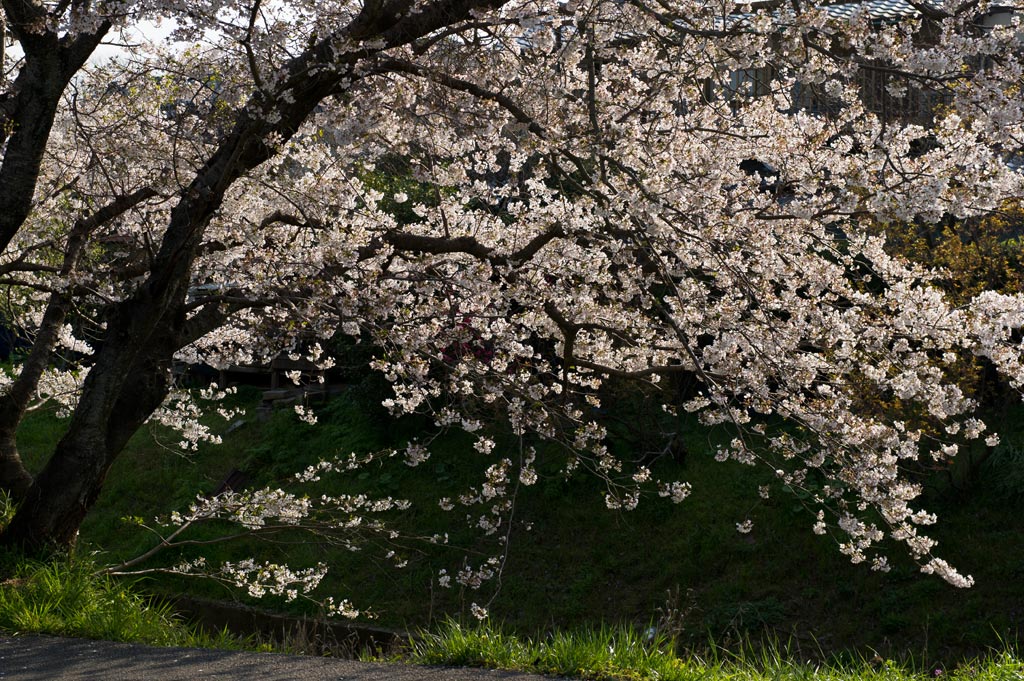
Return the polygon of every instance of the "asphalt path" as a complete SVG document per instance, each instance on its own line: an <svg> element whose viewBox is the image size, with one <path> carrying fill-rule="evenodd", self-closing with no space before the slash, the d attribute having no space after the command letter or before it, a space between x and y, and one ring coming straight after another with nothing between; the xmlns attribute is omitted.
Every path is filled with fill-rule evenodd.
<svg viewBox="0 0 1024 681"><path fill-rule="evenodd" d="M93 640L27 635L12 637L0 637L0 681L69 681L73 680L130 681L190 681L194 679L218 679L240 681L548 681L554 678L520 673L474 669L374 664L320 657L184 648L164 648Z"/></svg>

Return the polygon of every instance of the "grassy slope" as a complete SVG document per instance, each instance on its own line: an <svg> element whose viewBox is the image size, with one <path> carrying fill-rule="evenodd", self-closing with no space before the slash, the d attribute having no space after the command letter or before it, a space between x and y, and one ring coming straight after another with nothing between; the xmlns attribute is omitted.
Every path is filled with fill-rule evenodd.
<svg viewBox="0 0 1024 681"><path fill-rule="evenodd" d="M847 563L826 539L810 533L811 517L791 498L778 491L770 501L757 500L758 471L715 462L706 454L707 436L692 428L687 444L691 453L682 464L672 464L661 475L693 482L693 496L678 507L654 499L631 514L604 511L600 487L585 478L564 481L550 474L519 496L517 519L532 523L532 532L516 529L500 592L489 607L494 616L525 632L606 621L645 624L665 610L668 591L674 592L684 639L697 644L711 635L721 643L771 632L807 650L852 648L941 660L999 645L999 637L1013 639L1024 624L1024 537L1018 496L986 493L987 480L970 494L946 494L931 506L942 518L934 533L942 542L942 555L978 579L976 588L959 592L899 561L891 574L880 575ZM420 423L390 424L359 403L359 391L333 401L313 429L284 412L263 423L251 422L225 438L225 445L204 448L191 461L155 445L152 434L137 435L112 471L100 503L81 530L84 543L105 549L100 561L131 556L150 544L145 534L122 519L127 516L151 517L188 504L197 491L210 491L236 466L265 481L281 478L323 456L382 447L414 434ZM403 553L412 560L404 571L383 567L371 551L355 554L312 547L263 547L266 558L330 563L333 575L325 588L377 609L381 624L412 628L487 599L489 595L432 589L428 586L437 569L458 567L459 553L414 545ZM350 477L346 488L425 498L446 485L458 490L466 466L480 466L484 459L458 438L442 442L432 459L415 470L395 464ZM20 435L19 444L29 458L40 456L59 434L59 425L48 415L36 415ZM426 503L405 515L411 529L431 533L462 522ZM235 597L220 587L160 578L150 584L156 590L196 589L211 596ZM750 535L738 535L733 524L749 516L756 526ZM218 555L239 557L253 549L244 546ZM454 544L469 540L453 530Z"/></svg>

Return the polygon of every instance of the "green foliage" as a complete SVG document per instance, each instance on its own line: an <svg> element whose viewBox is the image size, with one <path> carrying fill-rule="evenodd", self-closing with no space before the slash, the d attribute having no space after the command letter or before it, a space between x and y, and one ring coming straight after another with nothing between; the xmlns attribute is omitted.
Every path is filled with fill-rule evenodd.
<svg viewBox="0 0 1024 681"><path fill-rule="evenodd" d="M442 187L413 179L411 166L407 157L392 155L379 160L374 170L365 170L358 175L366 187L380 191L383 196L378 203L377 208L395 217L398 223L403 225L421 222L422 218L412 208L417 204L433 207L439 205L440 199L444 196L453 194L455 190L449 187ZM395 195L406 194L405 201L397 201Z"/></svg>
<svg viewBox="0 0 1024 681"><path fill-rule="evenodd" d="M773 627L784 625L786 618L786 609L784 605L778 598L770 597L758 600L725 603L715 608L708 614L707 623L712 630L717 631L741 634L758 634Z"/></svg>
<svg viewBox="0 0 1024 681"><path fill-rule="evenodd" d="M935 270L937 278L933 283L948 296L953 304L962 306L983 291L989 290L1010 294L1024 290L1024 202L1012 201L1003 205L1001 212L982 218L934 224L922 223L889 223L868 225L869 229L885 234L887 251ZM988 363L978 358L964 358L948 370L949 377L986 408L997 408L1014 395L1014 391L995 375ZM903 408L897 400L881 405L891 410ZM865 400L865 406L870 406L872 398Z"/></svg>
<svg viewBox="0 0 1024 681"><path fill-rule="evenodd" d="M0 489L0 528L4 527L10 521L14 514L16 507L8 494L4 491Z"/></svg>
<svg viewBox="0 0 1024 681"><path fill-rule="evenodd" d="M462 666L477 666L501 669L523 668L531 662L529 647L514 636L492 626L463 627L454 620L448 620L435 632L421 631L418 639L410 641L409 660L420 664L444 664Z"/></svg>
<svg viewBox="0 0 1024 681"><path fill-rule="evenodd" d="M419 638L411 642L405 661L421 664L456 665L535 672L592 680L733 681L920 681L940 679L954 681L1019 681L1024 678L1024 664L1019 655L1010 650L981 659L971 660L951 670L931 666L922 668L876 657L817 664L801 661L791 648L783 648L776 644L756 649L747 647L736 653L728 653L716 648L704 659L694 656L678 657L672 641L651 628L645 634L629 626L586 628L573 632L556 632L534 638L524 638L509 633L487 621L474 626L463 626L453 620L447 620L433 631L421 633Z"/></svg>
<svg viewBox="0 0 1024 681"><path fill-rule="evenodd" d="M99 573L93 562L70 556L57 557L47 562L30 561L15 552L0 553L0 633L38 633L151 644L229 648L247 647L252 642L230 635L225 631L209 633L188 626L173 613L169 605L147 599L131 585ZM15 506L6 494L0 493L0 528L13 516Z"/></svg>
<svg viewBox="0 0 1024 681"><path fill-rule="evenodd" d="M982 483L987 494L1000 501L1011 502L1018 502L1024 499L1024 448L1007 444L1000 444L995 448L982 466Z"/></svg>
<svg viewBox="0 0 1024 681"><path fill-rule="evenodd" d="M939 225L905 223L889 223L878 226L878 230L885 232L888 250L928 266L940 268L946 274L937 283L960 305L985 289L1010 293L1020 291L1024 285L1024 245L1021 240L1024 229L1024 206L1018 202L1005 205L1000 214L978 219Z"/></svg>

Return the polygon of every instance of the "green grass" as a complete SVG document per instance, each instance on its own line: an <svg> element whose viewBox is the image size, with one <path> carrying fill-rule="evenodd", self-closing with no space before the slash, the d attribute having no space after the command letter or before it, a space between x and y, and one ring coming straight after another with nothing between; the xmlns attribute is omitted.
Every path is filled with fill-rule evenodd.
<svg viewBox="0 0 1024 681"><path fill-rule="evenodd" d="M677 655L673 640L656 633L643 633L629 626L586 628L571 632L558 631L534 638L526 638L511 634L487 622L471 626L463 626L450 619L434 630L420 634L400 660L416 664L470 666L548 674L598 681L628 680L687 681L932 681L938 679L953 681L1024 681L1024 663L1016 653L1008 651L964 662L952 669L914 666L913 662L900 663L878 657L844 662L812 663L794 658L793 650L773 645L730 653L715 648L705 657Z"/></svg>
<svg viewBox="0 0 1024 681"><path fill-rule="evenodd" d="M404 659L417 664L468 666L527 671L591 679L648 678L654 679L675 678L668 675L682 663L672 651L671 641L657 635L648 640L636 630L626 627L613 628L605 627L585 629L573 632L557 632L538 639L522 638L487 624L465 627L449 619L432 632L421 632L420 637L410 643L410 649Z"/></svg>
<svg viewBox="0 0 1024 681"><path fill-rule="evenodd" d="M59 559L44 563L24 561L6 571L11 577L0 584L0 630L12 634L35 633L162 645L217 647L240 647L245 643L226 634L211 636L188 626L171 611L170 606L149 601L128 585L94 573L94 566L82 560Z"/></svg>

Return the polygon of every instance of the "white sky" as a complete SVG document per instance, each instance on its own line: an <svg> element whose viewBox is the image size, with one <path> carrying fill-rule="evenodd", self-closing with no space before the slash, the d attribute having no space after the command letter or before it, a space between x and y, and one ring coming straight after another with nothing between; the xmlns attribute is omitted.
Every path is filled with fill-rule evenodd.
<svg viewBox="0 0 1024 681"><path fill-rule="evenodd" d="M145 21L125 29L119 33L115 32L110 33L106 38L107 42L101 44L94 52L90 59L90 63L102 63L113 57L123 54L122 44L127 43L160 42L168 39L175 26L174 22L165 20L158 25L151 21Z"/></svg>

